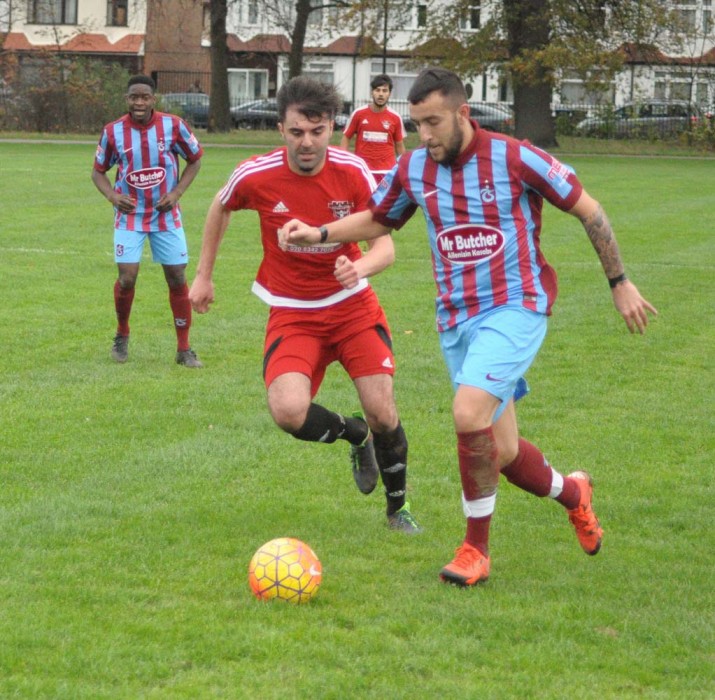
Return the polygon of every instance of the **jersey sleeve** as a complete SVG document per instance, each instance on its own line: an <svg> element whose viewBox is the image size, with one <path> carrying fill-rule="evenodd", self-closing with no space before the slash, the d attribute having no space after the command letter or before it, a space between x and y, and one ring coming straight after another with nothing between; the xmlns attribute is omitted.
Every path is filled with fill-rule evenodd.
<svg viewBox="0 0 715 700"><path fill-rule="evenodd" d="M374 219L384 226L399 230L412 217L418 206L410 197L408 187L405 186L411 153L407 157L403 157L385 176L373 194L369 204Z"/></svg>
<svg viewBox="0 0 715 700"><path fill-rule="evenodd" d="M350 116L348 122L343 130L343 134L346 138L350 139L356 134L357 130L358 120L357 116L359 110L354 110Z"/></svg>
<svg viewBox="0 0 715 700"><path fill-rule="evenodd" d="M179 117L175 117L178 135L176 141L174 151L188 162L194 162L200 159L203 154L203 150L197 138L185 121Z"/></svg>
<svg viewBox="0 0 715 700"><path fill-rule="evenodd" d="M94 169L100 172L107 172L114 164L115 148L114 150L113 141L110 137L110 132L106 126L102 132L95 152L94 165Z"/></svg>
<svg viewBox="0 0 715 700"><path fill-rule="evenodd" d="M407 136L402 116L396 113L397 123L397 127L395 137L395 141L400 142L405 140Z"/></svg>
<svg viewBox="0 0 715 700"><path fill-rule="evenodd" d="M522 165L522 178L526 185L537 192L554 206L564 211L569 211L577 202L583 191L583 186L577 177L573 168L560 162L556 158L526 142L522 142L519 146L519 152Z"/></svg>
<svg viewBox="0 0 715 700"><path fill-rule="evenodd" d="M250 208L250 197L249 193L250 183L248 177L250 160L239 164L235 169L224 186L219 192L219 199L225 208L232 211L236 211L241 209Z"/></svg>

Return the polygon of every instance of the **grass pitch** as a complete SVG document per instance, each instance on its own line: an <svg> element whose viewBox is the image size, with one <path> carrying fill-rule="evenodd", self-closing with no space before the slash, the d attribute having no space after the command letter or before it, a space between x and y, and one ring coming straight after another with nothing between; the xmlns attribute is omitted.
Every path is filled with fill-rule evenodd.
<svg viewBox="0 0 715 700"><path fill-rule="evenodd" d="M353 486L344 443L328 446L300 443L279 432L267 414L261 375L261 350L266 308L248 291L261 253L255 214L237 214L223 244L216 272L217 300L208 316L194 316L192 343L207 367L193 372L173 364L175 342L162 270L144 258L132 318L130 361L121 367L108 358L114 329L111 209L90 183L93 145L0 144L2 289L0 391L0 697L23 698L438 698L713 698L715 693L713 506L714 250L712 235L712 161L569 156L590 192L602 202L619 237L629 275L660 312L644 337L630 335L614 309L600 265L576 219L546 209L543 250L560 275L560 293L546 342L529 375L533 393L518 408L521 430L564 472L586 467L595 477L595 505L606 534L602 551L595 559L582 554L560 505L536 499L502 482L492 532L492 578L475 591L441 585L436 575L463 537L450 389L434 330L433 286L421 214L396 236L397 263L373 281L392 324L397 361L396 394L410 443L409 500L426 533L410 539L386 529L382 495L363 496ZM319 596L306 607L258 603L247 588L247 564L258 545L278 535L305 539L320 556L325 573ZM245 149L208 147L200 175L182 200L194 272L207 205ZM331 367L318 400L338 411L355 409L356 394L342 372Z"/></svg>

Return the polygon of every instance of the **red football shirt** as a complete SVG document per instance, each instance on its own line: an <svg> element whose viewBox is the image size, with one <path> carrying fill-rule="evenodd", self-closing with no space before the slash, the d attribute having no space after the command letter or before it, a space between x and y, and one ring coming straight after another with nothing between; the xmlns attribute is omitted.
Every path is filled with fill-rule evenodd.
<svg viewBox="0 0 715 700"><path fill-rule="evenodd" d="M369 105L353 111L343 133L349 140L356 135L355 153L364 159L373 172L387 172L396 164L395 143L405 140L405 131L402 119L399 114L388 107L381 112L374 112Z"/></svg>
<svg viewBox="0 0 715 700"><path fill-rule="evenodd" d="M316 175L302 176L289 169L286 148L279 148L267 154L253 157L239 164L219 194L221 203L229 210L252 209L259 213L263 252L263 257L252 290L264 301L273 306L300 308L322 308L338 302L364 290L368 285L365 279L354 289L345 289L334 277L335 259L342 254L355 261L363 254L356 243L326 243L303 247L295 245L283 251L278 244L278 230L290 219L297 218L310 225L318 226L365 209L375 186L374 179L363 161L353 154L335 147L328 147L324 168Z"/></svg>

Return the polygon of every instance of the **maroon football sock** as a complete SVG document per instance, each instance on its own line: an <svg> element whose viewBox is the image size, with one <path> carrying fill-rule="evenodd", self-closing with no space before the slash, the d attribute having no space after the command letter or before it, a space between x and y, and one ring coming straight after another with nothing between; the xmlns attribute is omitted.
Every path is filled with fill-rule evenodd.
<svg viewBox="0 0 715 700"><path fill-rule="evenodd" d="M509 482L530 493L540 497L545 497L550 493L552 482L552 469L542 452L534 445L523 438L519 438L517 457L508 465L502 469L502 473Z"/></svg>
<svg viewBox="0 0 715 700"><path fill-rule="evenodd" d="M570 510L576 508L580 501L580 490L576 480L568 477L564 477L564 482L562 492L555 500L560 503L566 508Z"/></svg>
<svg viewBox="0 0 715 700"><path fill-rule="evenodd" d="M516 459L502 469L502 473L509 482L526 491L537 496L542 497L550 495L554 473L550 464L541 451L534 445L523 438L519 438L519 450ZM576 481L567 477L563 477L563 485L561 493L554 499L569 509L575 508L579 503L580 492Z"/></svg>
<svg viewBox="0 0 715 700"><path fill-rule="evenodd" d="M123 289L117 279L114 286L114 298L117 321L117 334L124 336L130 335L129 320L136 288Z"/></svg>
<svg viewBox="0 0 715 700"><path fill-rule="evenodd" d="M186 283L180 287L169 287L169 295L170 305L172 310L177 338L177 351L184 351L190 349L189 336L189 332L192 318L191 313L191 306L188 295L189 289Z"/></svg>
<svg viewBox="0 0 715 700"><path fill-rule="evenodd" d="M467 502L483 501L484 512L475 512L467 516L467 524L465 541L480 550L483 554L488 555L489 531L499 474L498 461L498 450L491 426L481 430L457 433L458 453L461 481L464 498Z"/></svg>

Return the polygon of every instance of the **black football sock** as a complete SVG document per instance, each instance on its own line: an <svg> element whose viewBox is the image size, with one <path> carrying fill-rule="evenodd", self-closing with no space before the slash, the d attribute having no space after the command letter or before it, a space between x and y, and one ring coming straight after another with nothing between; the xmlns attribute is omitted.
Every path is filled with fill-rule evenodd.
<svg viewBox="0 0 715 700"><path fill-rule="evenodd" d="M384 433L373 433L374 446L376 458L385 490L387 502L387 514L391 515L402 507L405 503L407 468L407 459L408 445L405 433L400 422L394 430Z"/></svg>
<svg viewBox="0 0 715 700"><path fill-rule="evenodd" d="M339 439L344 439L353 444L361 444L367 436L367 426L365 422L359 419L346 417L331 411L316 403L311 403L304 423L298 431L292 433L294 437L301 440L315 442L332 443Z"/></svg>

